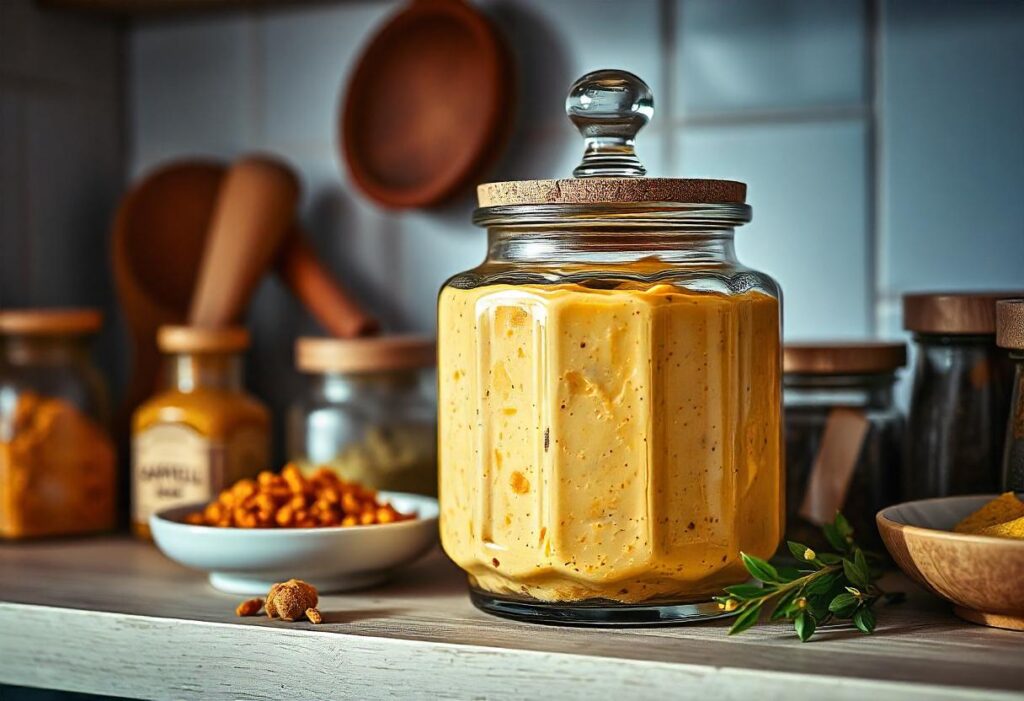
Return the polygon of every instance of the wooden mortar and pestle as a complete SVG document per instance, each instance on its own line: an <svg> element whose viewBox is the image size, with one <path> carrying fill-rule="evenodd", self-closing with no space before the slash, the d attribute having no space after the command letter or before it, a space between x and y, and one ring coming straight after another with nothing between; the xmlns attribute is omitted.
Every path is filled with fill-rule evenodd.
<svg viewBox="0 0 1024 701"><path fill-rule="evenodd" d="M125 417L155 390L161 363L155 340L157 327L168 324L219 326L238 322L258 282L273 264L291 290L325 329L339 338L373 335L379 327L323 267L296 221L300 182L292 169L277 159L255 156L242 159L229 168L212 161L180 161L157 170L129 192L118 209L113 236L113 264L118 295L133 338L134 366L124 405Z"/></svg>

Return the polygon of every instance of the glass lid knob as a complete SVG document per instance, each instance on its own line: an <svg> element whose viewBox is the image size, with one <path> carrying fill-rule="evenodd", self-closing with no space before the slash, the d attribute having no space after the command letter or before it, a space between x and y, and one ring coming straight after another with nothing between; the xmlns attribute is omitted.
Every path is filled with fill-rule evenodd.
<svg viewBox="0 0 1024 701"><path fill-rule="evenodd" d="M600 70L584 75L574 83L566 99L566 113L585 139L585 151L581 162L572 172L576 178L599 177L639 177L645 175L646 170L635 154L635 138L637 133L653 116L653 95L648 85L634 74L621 70Z"/></svg>

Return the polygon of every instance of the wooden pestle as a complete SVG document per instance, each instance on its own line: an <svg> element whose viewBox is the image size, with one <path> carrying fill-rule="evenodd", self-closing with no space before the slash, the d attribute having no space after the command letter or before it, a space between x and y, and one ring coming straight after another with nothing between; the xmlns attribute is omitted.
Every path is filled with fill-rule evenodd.
<svg viewBox="0 0 1024 701"><path fill-rule="evenodd" d="M189 323L198 326L222 326L236 323L243 312L255 287L277 256L296 216L299 197L299 182L293 171L279 160L264 156L249 156L238 161L229 169L220 188L217 204L212 219L189 314Z"/></svg>

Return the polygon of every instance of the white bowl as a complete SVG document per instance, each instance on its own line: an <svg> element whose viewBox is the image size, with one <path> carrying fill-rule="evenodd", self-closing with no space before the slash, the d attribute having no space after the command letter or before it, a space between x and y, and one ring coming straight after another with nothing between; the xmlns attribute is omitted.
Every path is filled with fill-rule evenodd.
<svg viewBox="0 0 1024 701"><path fill-rule="evenodd" d="M381 525L292 529L262 529L218 528L183 523L185 515L203 508L204 504L177 507L152 515L150 519L151 532L158 547L167 557L185 566L209 573L209 581L217 589L234 594L265 594L273 583L295 578L310 582L322 592L334 592L367 587L387 579L394 571L416 561L437 543L438 501L430 497L396 492L380 492L380 498L404 513L416 513L417 519Z"/></svg>

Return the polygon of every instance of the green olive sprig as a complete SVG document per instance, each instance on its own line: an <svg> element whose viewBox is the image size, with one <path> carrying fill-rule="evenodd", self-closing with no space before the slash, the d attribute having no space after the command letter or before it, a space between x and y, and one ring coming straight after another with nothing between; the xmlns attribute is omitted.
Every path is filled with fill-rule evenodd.
<svg viewBox="0 0 1024 701"><path fill-rule="evenodd" d="M876 564L869 564L869 557L877 563L877 557L867 555L854 541L852 528L842 513L837 513L834 521L823 525L823 534L837 553L819 553L804 545L791 541L786 542L799 567L778 566L742 552L741 556L748 573L761 584L743 584L725 587L726 595L714 597L722 610L736 617L729 635L747 630L758 622L763 611L771 609L768 621L791 621L799 639L805 642L810 639L819 625L838 619L848 619L864 634L872 633L876 625L875 604L881 600L894 604L903 599L902 593L886 593L875 584L883 572Z"/></svg>

